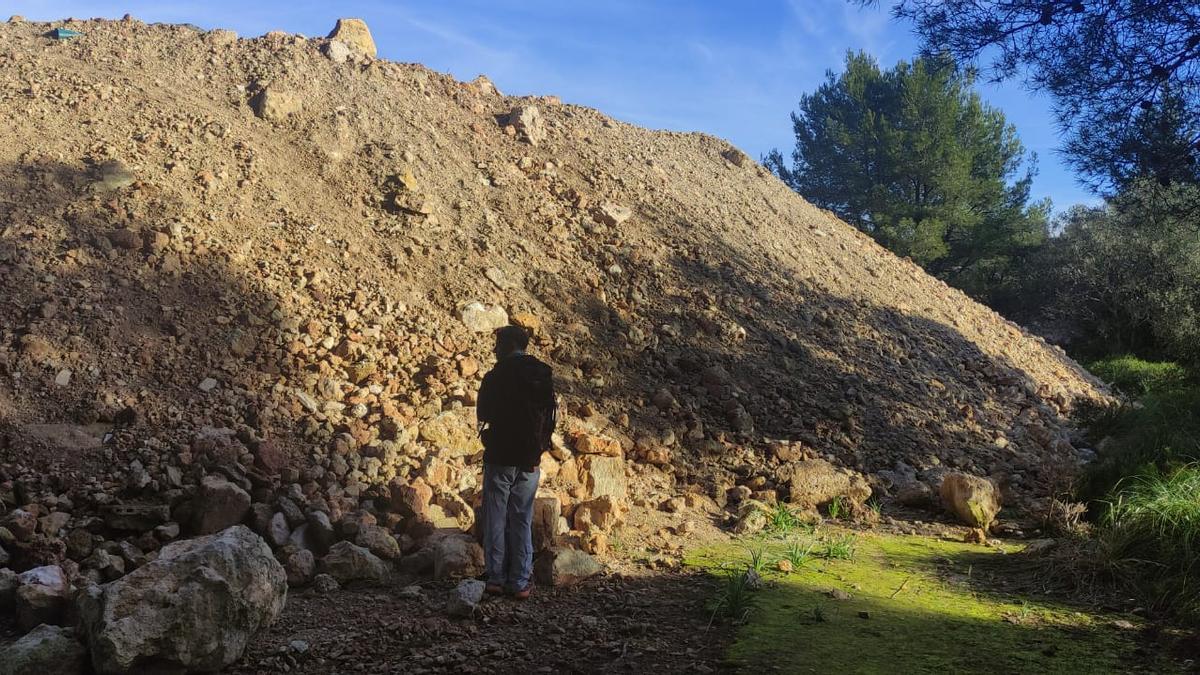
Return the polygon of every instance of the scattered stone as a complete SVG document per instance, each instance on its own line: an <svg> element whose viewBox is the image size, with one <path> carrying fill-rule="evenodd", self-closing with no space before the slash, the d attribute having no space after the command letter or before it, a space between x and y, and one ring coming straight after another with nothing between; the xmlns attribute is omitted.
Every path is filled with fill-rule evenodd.
<svg viewBox="0 0 1200 675"><path fill-rule="evenodd" d="M556 497L538 497L534 500L532 531L533 545L535 553L546 550L554 546L561 531L560 525L562 512L560 500Z"/></svg>
<svg viewBox="0 0 1200 675"><path fill-rule="evenodd" d="M592 498L608 496L620 502L626 499L628 492L624 461L617 457L592 455L578 458L580 469L580 476L586 496Z"/></svg>
<svg viewBox="0 0 1200 675"><path fill-rule="evenodd" d="M313 580L316 564L315 555L308 549L297 549L290 553L284 562L284 567L288 585L292 587L303 587Z"/></svg>
<svg viewBox="0 0 1200 675"><path fill-rule="evenodd" d="M539 555L535 561L535 577L538 583L549 586L562 586L571 585L592 577L603 571L603 567L590 555L582 551L570 548L556 547Z"/></svg>
<svg viewBox="0 0 1200 675"><path fill-rule="evenodd" d="M326 595L340 590L340 583L331 575L322 573L317 575L313 581L313 590L319 594Z"/></svg>
<svg viewBox="0 0 1200 675"><path fill-rule="evenodd" d="M790 480L790 494L789 501L805 509L814 509L828 504L836 498L844 498L847 509L860 507L871 496L871 490L865 479L858 474L844 469L839 469L824 459L813 459L799 462L793 465Z"/></svg>
<svg viewBox="0 0 1200 675"><path fill-rule="evenodd" d="M446 606L447 613L451 616L465 618L472 616L483 597L486 584L482 581L469 579L460 581L458 585L449 593Z"/></svg>
<svg viewBox="0 0 1200 675"><path fill-rule="evenodd" d="M452 534L440 538L434 546L433 575L435 580L440 580L475 576L483 572L483 549L469 535L457 534Z"/></svg>
<svg viewBox="0 0 1200 675"><path fill-rule="evenodd" d="M605 202L597 206L592 212L593 218L600 223L612 227L619 226L631 218L633 213L630 208L609 202Z"/></svg>
<svg viewBox="0 0 1200 675"><path fill-rule="evenodd" d="M120 160L109 160L102 163L99 167L100 179L98 185L105 190L112 191L118 190L132 185L136 182L136 178L132 171Z"/></svg>
<svg viewBox="0 0 1200 675"><path fill-rule="evenodd" d="M899 483L893 487L894 498L900 505L911 507L926 507L932 502L933 492L929 485L921 481L913 479Z"/></svg>
<svg viewBox="0 0 1200 675"><path fill-rule="evenodd" d="M444 412L420 424L419 438L442 450L442 456L449 457L469 456L482 452L483 447L476 429L473 414L469 418L464 410Z"/></svg>
<svg viewBox="0 0 1200 675"><path fill-rule="evenodd" d="M275 122L282 121L301 110L302 104L300 97L294 93L282 91L267 87L262 90L250 100L250 104L256 115L265 120Z"/></svg>
<svg viewBox="0 0 1200 675"><path fill-rule="evenodd" d="M613 439L596 434L578 433L573 436L574 451L580 454L586 454L601 455L611 457L623 457L623 451L620 443Z"/></svg>
<svg viewBox="0 0 1200 675"><path fill-rule="evenodd" d="M419 585L410 585L404 587L397 592L397 597L404 599L416 600L424 597L423 590Z"/></svg>
<svg viewBox="0 0 1200 675"><path fill-rule="evenodd" d="M365 525L358 532L354 542L360 546L364 546L374 554L386 560L394 560L400 558L401 554L399 543L386 529L377 525Z"/></svg>
<svg viewBox="0 0 1200 675"><path fill-rule="evenodd" d="M490 333L499 328L509 325L509 317L504 308L497 305L488 307L479 302L472 302L464 306L460 314L461 320L471 331L481 333Z"/></svg>
<svg viewBox="0 0 1200 675"><path fill-rule="evenodd" d="M33 513L24 509L18 508L9 513L2 523L5 528L14 535L17 541L29 541L33 536L37 529L37 516Z"/></svg>
<svg viewBox="0 0 1200 675"><path fill-rule="evenodd" d="M169 544L161 549L158 558L109 585L88 587L80 596L80 623L91 651L93 664L98 672L133 672L145 669L201 671L219 670L237 661L254 633L274 622L284 607L287 577L264 540L244 526L235 526L216 534Z"/></svg>
<svg viewBox="0 0 1200 675"><path fill-rule="evenodd" d="M538 108L532 105L524 105L513 108L504 121L514 128L520 139L536 147L542 144L547 139L547 134L541 114Z"/></svg>
<svg viewBox="0 0 1200 675"><path fill-rule="evenodd" d="M210 474L202 479L201 488L193 504L195 515L193 529L196 534L203 535L215 533L242 522L246 517L251 507L251 497L246 491L222 477Z"/></svg>
<svg viewBox="0 0 1200 675"><path fill-rule="evenodd" d="M321 561L319 568L322 574L329 575L341 584L358 581L381 582L389 576L389 570L386 563L366 548L344 541L340 541L333 545Z"/></svg>
<svg viewBox="0 0 1200 675"><path fill-rule="evenodd" d="M145 532L164 524L170 520L170 507L162 504L113 504L101 507L101 512L106 525L113 529L134 532Z"/></svg>

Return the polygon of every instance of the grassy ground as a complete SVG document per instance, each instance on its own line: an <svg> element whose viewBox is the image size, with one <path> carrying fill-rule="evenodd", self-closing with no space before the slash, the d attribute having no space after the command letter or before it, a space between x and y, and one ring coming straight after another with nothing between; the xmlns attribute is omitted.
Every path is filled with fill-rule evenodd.
<svg viewBox="0 0 1200 675"><path fill-rule="evenodd" d="M1005 554L985 547L921 537L849 533L828 529L815 533L739 541L693 552L687 562L723 577L757 564L765 583L731 614L740 625L729 658L738 670L795 673L1010 673L1051 672L1055 673L1162 672L1171 670L1138 650L1136 630L1113 623L1121 618L1092 612L1047 599L997 593L979 569L996 571ZM778 572L778 560L805 553L790 573ZM718 611L714 620L729 620L730 611ZM848 560L844 554L847 542L852 551Z"/></svg>

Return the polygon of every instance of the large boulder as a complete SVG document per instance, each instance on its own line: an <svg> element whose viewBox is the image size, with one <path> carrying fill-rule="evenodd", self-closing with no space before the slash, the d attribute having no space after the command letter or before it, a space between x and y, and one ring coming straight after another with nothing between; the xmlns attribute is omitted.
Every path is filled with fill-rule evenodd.
<svg viewBox="0 0 1200 675"><path fill-rule="evenodd" d="M343 584L353 581L384 581L388 576L389 568L385 562L365 547L357 546L347 541L342 541L333 545L326 556L321 560L320 572L328 575Z"/></svg>
<svg viewBox="0 0 1200 675"><path fill-rule="evenodd" d="M23 630L29 630L40 624L58 624L63 622L71 595L71 586L62 569L56 565L35 568L17 575L17 587L15 593L15 603L18 626Z"/></svg>
<svg viewBox="0 0 1200 675"><path fill-rule="evenodd" d="M377 49L367 25L362 19L354 18L339 18L334 29L327 35L328 39L344 43L354 50L373 58L377 56Z"/></svg>
<svg viewBox="0 0 1200 675"><path fill-rule="evenodd" d="M120 579L106 585L90 587L79 596L80 622L97 674L149 671L215 671L238 661L253 634L277 620L286 600L286 575L265 540L240 524L216 534L169 544L160 550L158 558Z"/></svg>
<svg viewBox="0 0 1200 675"><path fill-rule="evenodd" d="M539 584L550 586L561 586L574 584L598 574L604 569L595 558L587 553L576 549L560 547L549 550L539 555L534 566L535 578Z"/></svg>
<svg viewBox="0 0 1200 675"><path fill-rule="evenodd" d="M1000 509L1001 503L999 492L994 484L987 479L960 472L949 472L943 478L940 489L940 494L945 507L963 522L972 527L986 529L991 525Z"/></svg>
<svg viewBox="0 0 1200 675"><path fill-rule="evenodd" d="M797 462L792 467L790 477L790 502L804 509L815 509L820 506L826 505L839 497L846 501L845 506L850 509L858 508L870 497L872 490L861 475L845 469L841 469L821 458Z"/></svg>
<svg viewBox="0 0 1200 675"><path fill-rule="evenodd" d="M72 629L42 624L38 626L19 640L0 651L0 675L73 675L84 672L86 661L86 649L75 638Z"/></svg>

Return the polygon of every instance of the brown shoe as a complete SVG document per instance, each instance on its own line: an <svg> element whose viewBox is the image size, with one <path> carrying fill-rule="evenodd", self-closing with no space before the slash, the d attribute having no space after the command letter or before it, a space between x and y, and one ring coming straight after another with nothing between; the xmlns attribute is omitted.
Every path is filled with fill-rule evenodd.
<svg viewBox="0 0 1200 675"><path fill-rule="evenodd" d="M531 581L523 590L515 591L512 595L513 599L518 600L527 600L531 595L533 588L533 584Z"/></svg>
<svg viewBox="0 0 1200 675"><path fill-rule="evenodd" d="M502 586L498 584L489 584L491 583L485 585L485 593L488 595L492 595L494 596L503 594L504 590Z"/></svg>

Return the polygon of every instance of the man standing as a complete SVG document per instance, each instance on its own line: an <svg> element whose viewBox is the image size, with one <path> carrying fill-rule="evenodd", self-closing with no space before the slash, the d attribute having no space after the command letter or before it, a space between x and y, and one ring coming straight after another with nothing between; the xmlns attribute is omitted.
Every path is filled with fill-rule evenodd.
<svg viewBox="0 0 1200 675"><path fill-rule="evenodd" d="M519 326L507 326L496 330L494 352L498 363L484 376L478 396L477 412L484 449L483 522L487 593L500 594L506 590L519 600L528 598L532 589L532 527L533 505L540 477L539 465L542 453L549 448L556 421L557 411L551 367L525 352L530 336Z"/></svg>

